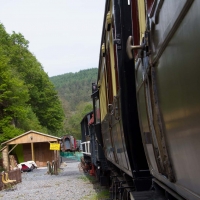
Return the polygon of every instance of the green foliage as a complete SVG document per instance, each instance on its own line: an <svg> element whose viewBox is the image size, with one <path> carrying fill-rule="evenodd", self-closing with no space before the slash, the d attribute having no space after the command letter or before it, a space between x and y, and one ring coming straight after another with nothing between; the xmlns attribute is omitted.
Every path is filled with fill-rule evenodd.
<svg viewBox="0 0 200 200"><path fill-rule="evenodd" d="M61 102L53 85L48 76L44 71L42 66L28 49L28 42L21 33L18 34L14 32L10 36L5 30L4 26L0 23L0 143L10 139L30 129L43 132L55 134L61 130L63 130L63 125L64 115Z"/></svg>
<svg viewBox="0 0 200 200"><path fill-rule="evenodd" d="M17 119L22 119L26 117L26 104L29 99L28 89L24 83L24 81L19 78L16 70L11 67L9 56L4 51L9 49L3 47L5 44L6 40L3 40L3 44L0 48L0 58L1 56L0 63L0 133L3 135L0 135L0 142L2 142L15 136L23 132L21 129L18 129L11 125L12 123L14 126ZM8 36L2 29L1 25L0 27L0 33L2 34L2 38L7 38ZM0 42L2 41L1 39Z"/></svg>
<svg viewBox="0 0 200 200"><path fill-rule="evenodd" d="M19 119L18 124L21 128L22 129L26 132L30 130L36 130L40 132L47 133L48 131L46 127L41 126L39 121L35 113L33 112L31 107L27 107L27 113L26 118L22 119L24 120L20 120Z"/></svg>
<svg viewBox="0 0 200 200"><path fill-rule="evenodd" d="M93 188L97 191L96 192L89 195L83 197L82 200L104 200L108 199L110 194L109 195L109 191L108 188L102 187L100 186L98 181L96 180L94 176L87 175L83 175L77 178L80 179L87 183L88 182L89 182L93 184Z"/></svg>
<svg viewBox="0 0 200 200"><path fill-rule="evenodd" d="M81 102L77 107L76 112L69 118L67 126L67 132L71 135L72 135L77 139L81 139L81 128L80 123L83 117L88 113L92 111L92 105L89 101L89 103L83 103Z"/></svg>
<svg viewBox="0 0 200 200"><path fill-rule="evenodd" d="M90 196L83 198L83 200L105 200L109 199L110 194L108 190L109 189L99 189L99 191L95 194L93 194Z"/></svg>
<svg viewBox="0 0 200 200"><path fill-rule="evenodd" d="M3 126L2 129L3 134L0 134L0 141L1 143L6 141L19 135L23 133L24 131L22 129L16 128L15 127L11 125L6 125L8 126Z"/></svg>
<svg viewBox="0 0 200 200"><path fill-rule="evenodd" d="M91 111L92 111L92 107L91 94L92 93L91 88L93 82L96 82L97 72L97 68L93 68L93 69L82 70L76 73L69 73L49 78L55 86L55 87L62 102L62 106L65 114L64 126L64 130L59 133L58 136L63 136L61 135L68 134L72 135L77 139L81 139L81 136L80 123L84 115Z"/></svg>
<svg viewBox="0 0 200 200"><path fill-rule="evenodd" d="M58 97L54 87L50 81L48 76L43 70L42 66L32 54L27 49L28 45L28 41L24 39L24 37L20 34L16 34L15 32L11 35L11 39L14 44L19 44L15 46L12 52L12 57L11 62L13 66L17 68L24 80L29 89L30 99L28 103L31 105L33 111L36 115L41 125L47 128L51 132L55 132L63 127L63 123L64 115L61 103Z"/></svg>
<svg viewBox="0 0 200 200"><path fill-rule="evenodd" d="M92 91L91 87L93 82L96 82L97 76L97 72L98 72L97 68L91 68L93 69L82 70L76 73L69 73L57 76L51 77L50 79L58 92L58 95L63 99L69 103L70 107L69 107L71 111L75 111L76 110L76 106L81 102L87 102L91 101L91 95Z"/></svg>
<svg viewBox="0 0 200 200"><path fill-rule="evenodd" d="M32 130L43 132L57 136L61 136L67 133L73 135L78 139L80 138L80 122L85 114L92 110L91 99L91 83L96 81L97 73L97 68L84 70L77 73L71 73L53 77L50 80L48 76L44 71L42 65L38 62L36 58L28 49L29 42L24 37L21 33L16 33L8 34L2 24L0 24L0 143L1 143L27 131Z"/></svg>

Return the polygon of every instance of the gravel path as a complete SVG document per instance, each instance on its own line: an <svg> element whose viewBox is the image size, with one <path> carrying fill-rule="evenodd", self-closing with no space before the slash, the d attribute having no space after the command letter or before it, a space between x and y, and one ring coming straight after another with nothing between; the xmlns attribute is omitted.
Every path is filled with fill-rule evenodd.
<svg viewBox="0 0 200 200"><path fill-rule="evenodd" d="M92 184L83 180L84 173L80 171L78 166L80 162L72 160L66 160L62 163L61 168L59 175L47 175L47 168L42 168L34 169L33 172L22 173L22 182L17 184L12 190L6 190L0 191L0 199L7 200L18 199L18 200L22 199L35 200L81 200L85 199L84 196L89 196L95 193L95 189L94 189Z"/></svg>

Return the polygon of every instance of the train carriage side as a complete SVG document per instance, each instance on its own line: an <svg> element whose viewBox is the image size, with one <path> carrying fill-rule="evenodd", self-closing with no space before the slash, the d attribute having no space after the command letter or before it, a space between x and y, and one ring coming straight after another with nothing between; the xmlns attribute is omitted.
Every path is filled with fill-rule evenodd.
<svg viewBox="0 0 200 200"><path fill-rule="evenodd" d="M90 134L90 130L89 123L92 118L92 112L93 114L92 110L91 112L86 114L83 118L80 124L81 126L81 138L82 142L81 144L82 148L83 158L81 161L81 164L84 171L86 172L91 169L92 158L91 155L91 151Z"/></svg>
<svg viewBox="0 0 200 200"><path fill-rule="evenodd" d="M199 57L200 47L199 43L200 27L200 0L178 0L174 1L170 0L159 1L145 0L131 0L133 32L132 37L127 37L127 53L132 61L135 68L136 86L136 90L139 112L140 127L150 171L154 177L153 182L155 187L162 188L165 194L167 199L177 199L200 200L200 175L199 171L200 167L200 136L199 132L200 128L200 95L199 91L200 79Z"/></svg>
<svg viewBox="0 0 200 200"><path fill-rule="evenodd" d="M100 123L103 142L103 147L105 155L110 164L112 171L119 171L119 174L114 174L113 177L118 176L124 180L123 176L130 177L125 179L126 184L126 180L132 182L133 186L128 188L135 188L136 191L148 190L151 185L151 179L142 143L142 139L140 134L140 130L138 117L136 95L135 89L134 68L126 53L126 41L128 36L132 34L131 21L131 8L127 1L107 0L106 2L101 44L101 50L99 62L98 77L97 83L98 91L98 95L93 97L95 102L94 111L96 119L96 126Z"/></svg>
<svg viewBox="0 0 200 200"><path fill-rule="evenodd" d="M92 111L84 116L81 122L82 147L83 151L83 160L81 160L82 166L85 172L89 172L91 175L95 175L98 179L100 182L101 186L105 186L108 185L108 179L104 174L108 171L107 166L107 164L102 147L101 140L99 140L99 134L98 136L99 130L98 132L99 127L98 126L94 126L94 116Z"/></svg>

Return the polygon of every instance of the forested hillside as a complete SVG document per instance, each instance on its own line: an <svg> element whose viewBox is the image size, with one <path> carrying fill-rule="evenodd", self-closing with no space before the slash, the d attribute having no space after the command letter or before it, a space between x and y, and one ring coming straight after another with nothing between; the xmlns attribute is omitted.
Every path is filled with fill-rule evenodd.
<svg viewBox="0 0 200 200"><path fill-rule="evenodd" d="M82 70L76 73L67 73L62 75L51 77L50 79L58 92L59 96L63 101L67 101L68 102L70 111L74 111L76 110L76 106L81 102L91 102L91 86L93 82L96 82L97 76L97 68L91 68L93 69Z"/></svg>
<svg viewBox="0 0 200 200"><path fill-rule="evenodd" d="M80 139L80 122L83 116L92 110L91 95L91 86L92 82L96 82L97 76L97 70L96 68L84 70L76 73L69 73L49 78L47 74L44 71L42 65L28 49L29 42L24 37L22 34L13 32L12 34L8 34L2 24L0 24L0 143L10 139L23 133L30 130L33 130L57 136L68 134L72 135L78 139Z"/></svg>
<svg viewBox="0 0 200 200"><path fill-rule="evenodd" d="M38 62L36 58L28 49L29 42L25 39L23 35L19 33L8 34L2 24L0 24L0 143L5 141L32 129L38 131L55 135L63 131L63 125L64 115L61 103L59 99L56 91L48 76L44 71L42 65Z"/></svg>
<svg viewBox="0 0 200 200"><path fill-rule="evenodd" d="M55 87L58 92L59 98L61 99L65 115L64 126L64 133L72 135L78 139L81 139L80 130L80 123L84 115L91 111L92 109L92 102L91 97L92 87L91 87L93 82L96 82L97 76L97 68L91 68L93 69L82 70L76 73L67 73L62 75L51 77L50 79L55 86Z"/></svg>

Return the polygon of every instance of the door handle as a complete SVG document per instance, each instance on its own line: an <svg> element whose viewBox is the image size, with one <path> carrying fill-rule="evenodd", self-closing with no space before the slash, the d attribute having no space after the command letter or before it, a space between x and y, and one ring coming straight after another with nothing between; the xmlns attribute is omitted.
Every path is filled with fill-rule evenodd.
<svg viewBox="0 0 200 200"><path fill-rule="evenodd" d="M132 50L143 49L144 48L144 44L140 45L132 45L133 37L131 36L129 36L127 40L126 47L126 51L129 58L129 59L133 59L133 55Z"/></svg>

